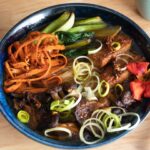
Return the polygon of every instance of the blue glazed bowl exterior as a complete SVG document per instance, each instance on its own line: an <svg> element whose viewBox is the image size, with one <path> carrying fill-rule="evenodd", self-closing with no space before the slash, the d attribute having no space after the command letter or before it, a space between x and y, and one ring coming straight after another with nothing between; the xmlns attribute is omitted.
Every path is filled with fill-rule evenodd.
<svg viewBox="0 0 150 150"><path fill-rule="evenodd" d="M135 50L136 50L144 56L145 56L148 61L150 61L150 40L143 30L139 27L132 21L128 18L121 14L113 10L103 7L95 5L89 4L71 3L73 4L66 4L49 7L34 13L29 16L21 21L17 24L5 35L0 44L0 109L5 118L18 130L25 135L39 142L44 144L62 149L78 149L89 148L103 145L111 142L119 138L128 133L127 131L121 132L117 134L114 134L108 137L99 143L91 145L89 145L67 142L63 142L50 139L40 135L33 131L29 128L23 124L18 121L15 116L12 109L8 104L6 97L6 95L3 90L4 68L3 64L7 56L7 48L10 44L19 39L23 37L29 32L34 30L38 30L45 26L51 21L59 16L59 14L67 10L74 11L78 19L79 18L83 18L95 16L101 16L103 20L112 25L121 25L124 32L130 36L134 40L133 46ZM144 100L140 105L137 111L140 115L142 121L146 117L150 109L150 101Z"/></svg>

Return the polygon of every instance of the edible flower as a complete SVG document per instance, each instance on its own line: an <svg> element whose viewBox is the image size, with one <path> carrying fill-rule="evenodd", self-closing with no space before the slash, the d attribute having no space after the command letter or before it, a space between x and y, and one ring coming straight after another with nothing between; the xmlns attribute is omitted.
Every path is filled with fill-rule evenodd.
<svg viewBox="0 0 150 150"><path fill-rule="evenodd" d="M133 74L137 76L138 79L140 77L147 72L149 64L149 62L131 62L133 63L128 63L127 67L128 71L129 71Z"/></svg>
<svg viewBox="0 0 150 150"><path fill-rule="evenodd" d="M132 95L134 99L140 101L142 96L145 89L145 86L144 86L142 81L138 80L130 82L130 88Z"/></svg>
<svg viewBox="0 0 150 150"><path fill-rule="evenodd" d="M130 83L130 88L132 95L134 99L140 101L141 100L142 96L146 98L150 98L150 81L146 82L140 80L136 80L131 82Z"/></svg>
<svg viewBox="0 0 150 150"><path fill-rule="evenodd" d="M127 68L132 74L137 75L135 76L139 79L137 80L133 80L135 81L130 82L130 88L132 95L134 99L140 101L142 97L142 96L146 98L150 98L150 81L142 81L142 78L140 77L143 77L148 71L148 67L150 63L148 62L131 62L133 63L128 63ZM140 78L141 80L139 80Z"/></svg>

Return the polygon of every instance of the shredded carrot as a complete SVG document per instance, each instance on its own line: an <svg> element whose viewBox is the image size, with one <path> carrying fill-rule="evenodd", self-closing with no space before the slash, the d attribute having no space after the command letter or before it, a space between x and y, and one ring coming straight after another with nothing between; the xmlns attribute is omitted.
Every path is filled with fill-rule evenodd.
<svg viewBox="0 0 150 150"><path fill-rule="evenodd" d="M16 42L12 44L8 47L8 58L5 62L6 78L4 84L4 88L5 92L9 93L14 92L18 93L21 92L26 92L37 93L45 91L47 91L49 87L51 87L54 85L60 84L62 83L62 79L57 75L57 72L64 68L66 66L67 62L67 58L62 54L59 52L65 49L64 45L59 45L58 41L58 37L54 35L42 33L36 31L28 34L26 38L22 40Z"/></svg>
<svg viewBox="0 0 150 150"><path fill-rule="evenodd" d="M12 84L12 85L8 87L4 87L5 92L8 93L13 92L11 91L16 91L21 85L21 83L16 83Z"/></svg>

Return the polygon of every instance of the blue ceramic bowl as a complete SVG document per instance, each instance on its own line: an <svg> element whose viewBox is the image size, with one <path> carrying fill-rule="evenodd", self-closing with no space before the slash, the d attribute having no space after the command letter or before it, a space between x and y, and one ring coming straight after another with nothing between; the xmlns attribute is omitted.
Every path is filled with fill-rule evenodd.
<svg viewBox="0 0 150 150"><path fill-rule="evenodd" d="M140 53L145 56L148 61L150 61L150 40L143 30L132 21L128 18L121 14L113 10L103 7L90 4L80 4L74 3L76 4L68 4L60 5L49 7L34 13L29 16L21 21L17 24L5 35L0 44L0 109L5 118L18 130L25 135L41 143L51 146L63 149L78 149L89 148L97 146L101 146L105 144L109 143L119 138L128 133L127 131L121 132L117 134L113 134L105 139L99 143L91 145L79 144L80 143L63 142L50 139L40 135L33 131L29 128L23 124L19 122L14 114L12 108L8 104L6 97L6 95L3 90L4 68L3 63L7 55L7 48L10 44L19 39L23 37L29 32L33 30L37 30L41 28L47 24L51 21L59 16L59 14L67 10L74 11L78 18L82 18L96 16L101 16L105 22L114 25L118 25L122 26L123 31L131 37L134 41L133 47ZM139 106L136 110L139 114L142 121L146 116L150 109L150 101L144 100Z"/></svg>

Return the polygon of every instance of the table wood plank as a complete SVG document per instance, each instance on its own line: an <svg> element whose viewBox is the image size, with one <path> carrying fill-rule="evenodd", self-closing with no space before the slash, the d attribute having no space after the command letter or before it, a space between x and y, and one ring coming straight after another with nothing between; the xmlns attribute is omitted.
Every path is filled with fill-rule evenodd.
<svg viewBox="0 0 150 150"><path fill-rule="evenodd" d="M70 2L70 3L75 2L77 3L82 2L91 3L100 5L108 7L116 10L124 14L133 20L140 26L141 26L144 31L150 36L150 21L148 21L142 18L139 14L136 9L134 0L85 0L67 0L69 1L63 0L29 0L30 1L24 0L10 0L12 1L4 0L0 0L0 38L2 38L11 27L17 23L17 22L33 12L34 12L40 9L57 4L65 3ZM28 138L20 133L15 129L5 120L1 114L0 115L0 150L31 150L35 149L40 150L53 150L56 148L49 147L38 143ZM106 145L102 147L93 149L94 150L119 150L117 149L126 150L150 150L150 116L146 118L146 119L138 128L129 134L122 138L116 141L111 144Z"/></svg>

